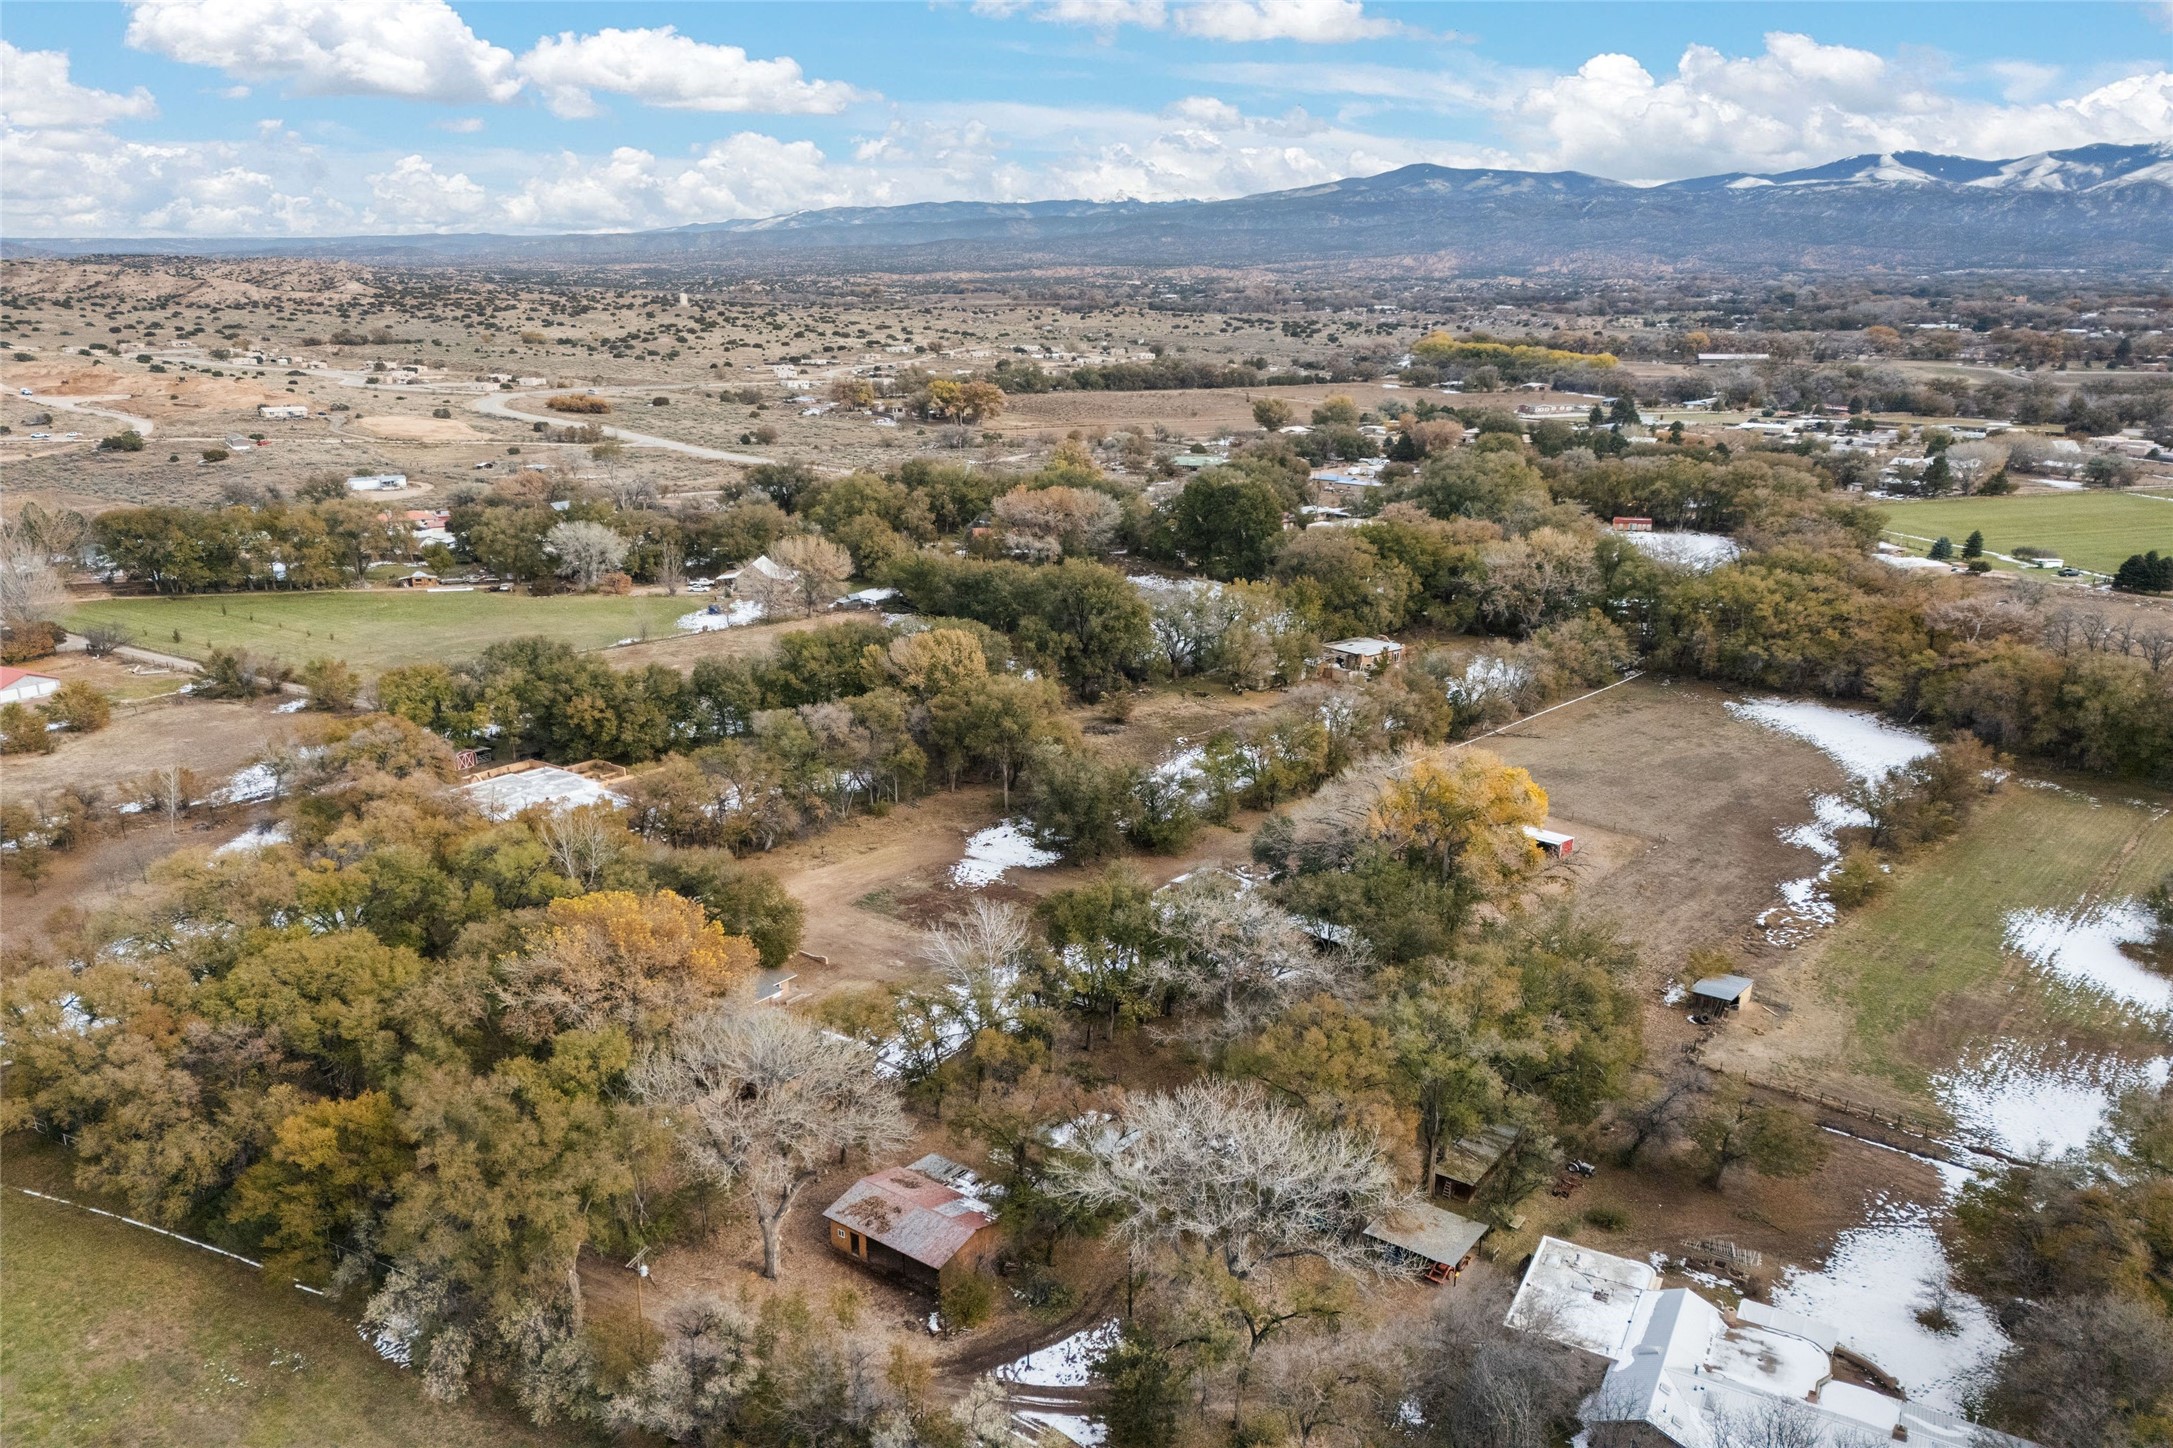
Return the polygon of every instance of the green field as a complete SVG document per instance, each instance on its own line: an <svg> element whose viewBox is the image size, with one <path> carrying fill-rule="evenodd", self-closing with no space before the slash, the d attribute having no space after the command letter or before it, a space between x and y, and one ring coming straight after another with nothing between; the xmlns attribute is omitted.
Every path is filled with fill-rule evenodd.
<svg viewBox="0 0 2173 1448"><path fill-rule="evenodd" d="M341 1309L249 1268L129 1226L8 1190L0 1213L0 1439L27 1445L426 1445L551 1445L587 1440L539 1430L484 1405L438 1406L423 1398L416 1376L382 1361L361 1341Z"/></svg>
<svg viewBox="0 0 2173 1448"><path fill-rule="evenodd" d="M1988 551L2011 554L2016 546L2032 546L2049 551L2071 565L2110 575L2128 556L2153 549L2173 553L2173 499L2143 493L2090 490L2050 495L1954 498L1919 502L1883 502L1878 505L1888 516L1888 535L1921 555L1938 536L1948 536L1958 549L1972 530L1982 530Z"/></svg>
<svg viewBox="0 0 2173 1448"><path fill-rule="evenodd" d="M367 675L393 666L427 660L456 661L472 657L491 643L532 634L562 640L581 649L599 648L624 638L671 636L677 617L703 606L699 599L652 596L606 597L589 596L533 597L518 594L344 590L309 593L106 599L80 604L64 622L74 632L96 623L116 623L128 628L139 646L202 660L216 647L237 647L299 665L319 656L341 657Z"/></svg>
<svg viewBox="0 0 2173 1448"><path fill-rule="evenodd" d="M1980 805L1960 835L1897 866L1893 889L1842 920L1825 942L1817 967L1818 982L1850 1019L1848 1067L1922 1093L1929 1071L1950 1064L1961 1045L1993 1033L2025 1040L2140 1044L2145 1029L2091 997L2048 982L2002 948L2007 914L2030 907L2070 908L2088 900L2138 895L2173 867L2173 820L2164 797L2116 782L2092 781L2058 789L2010 784Z"/></svg>

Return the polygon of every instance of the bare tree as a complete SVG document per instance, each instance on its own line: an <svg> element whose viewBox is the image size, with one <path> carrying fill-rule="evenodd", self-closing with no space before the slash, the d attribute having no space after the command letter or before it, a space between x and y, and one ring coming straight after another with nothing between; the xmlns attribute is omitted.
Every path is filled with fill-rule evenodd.
<svg viewBox="0 0 2173 1448"><path fill-rule="evenodd" d="M1511 1284L1495 1271L1479 1268L1466 1273L1417 1329L1405 1355L1407 1398L1399 1406L1400 1426L1416 1427L1422 1440L1449 1448L1481 1444L1494 1448L1545 1448L1562 1440L1590 1376L1589 1360L1533 1331L1508 1327L1504 1321L1512 1291Z"/></svg>
<svg viewBox="0 0 2173 1448"><path fill-rule="evenodd" d="M626 538L602 524L591 522L566 522L555 525L545 537L545 547L557 560L558 576L574 579L583 591L593 590L604 574L618 569L629 547Z"/></svg>
<svg viewBox="0 0 2173 1448"><path fill-rule="evenodd" d="M755 1325L744 1308L708 1293L675 1303L664 1316L664 1341L657 1356L609 1401L605 1416L614 1427L638 1429L677 1441L696 1440L703 1431L727 1421L739 1397L754 1383L758 1375Z"/></svg>
<svg viewBox="0 0 2173 1448"><path fill-rule="evenodd" d="M715 1010L682 1022L665 1048L648 1056L635 1070L637 1094L661 1106L693 1165L721 1185L735 1185L745 1194L763 1236L763 1275L777 1278L781 1227L799 1191L822 1169L854 1150L878 1153L904 1140L907 1128L894 1090L879 1074L872 1050L782 1011L758 1008Z"/></svg>
<svg viewBox="0 0 2173 1448"><path fill-rule="evenodd" d="M926 932L922 953L942 981L941 1013L969 1038L983 1029L1005 1029L1016 1023L1023 1002L1023 971L1031 939L1028 917L1014 904L976 898L966 911Z"/></svg>
<svg viewBox="0 0 2173 1448"><path fill-rule="evenodd" d="M536 831L561 873L586 889L593 888L603 872L618 855L620 839L610 805L591 805L546 813Z"/></svg>
<svg viewBox="0 0 2173 1448"><path fill-rule="evenodd" d="M0 622L14 628L55 618L66 606L67 594L60 572L52 566L45 547L20 530L10 530L0 541Z"/></svg>
<svg viewBox="0 0 2173 1448"><path fill-rule="evenodd" d="M1244 888L1242 882L1221 873L1203 873L1160 895L1157 906L1170 946L1155 966L1165 985L1204 1009L1193 1024L1200 1033L1223 1041L1251 1032L1297 998L1345 983L1363 964L1354 947L1337 945L1325 951L1300 920L1279 908L1264 893Z"/></svg>
<svg viewBox="0 0 2173 1448"><path fill-rule="evenodd" d="M1211 1256L1230 1277L1242 1281L1293 1258L1314 1258L1344 1272L1389 1275L1394 1271L1361 1238L1367 1224L1400 1201L1390 1170L1373 1142L1344 1132L1316 1128L1299 1113L1268 1103L1254 1087L1207 1080L1167 1093L1136 1098L1126 1110L1123 1141L1063 1163L1052 1177L1051 1189L1092 1210L1115 1213L1118 1233L1138 1244L1193 1247Z"/></svg>
<svg viewBox="0 0 2173 1448"><path fill-rule="evenodd" d="M1706 1071L1684 1062L1668 1072L1649 1095L1620 1111L1619 1119L1631 1135L1623 1151L1623 1162L1631 1164L1647 1145L1668 1145L1683 1137L1709 1084Z"/></svg>
<svg viewBox="0 0 2173 1448"><path fill-rule="evenodd" d="M1237 600L1223 587L1198 582L1158 589L1149 596L1150 626L1156 644L1173 677L1183 677L1204 669L1216 644L1238 620Z"/></svg>
<svg viewBox="0 0 2173 1448"><path fill-rule="evenodd" d="M808 617L842 595L844 582L852 575L851 554L840 545L818 536L804 534L780 539L771 552L775 560L794 574L789 590L801 614Z"/></svg>
<svg viewBox="0 0 2173 1448"><path fill-rule="evenodd" d="M1109 546L1123 517L1115 498L1096 489L1054 486L1045 488L1016 488L995 501L992 511L1008 549L1045 562L1061 557L1099 554Z"/></svg>
<svg viewBox="0 0 2173 1448"><path fill-rule="evenodd" d="M178 765L170 765L155 772L151 781L151 799L171 830L178 831L178 822L194 801L199 784L191 771Z"/></svg>
<svg viewBox="0 0 2173 1448"><path fill-rule="evenodd" d="M668 541L660 545L655 572L658 583L663 586L668 596L677 596L684 582L684 551L677 542Z"/></svg>

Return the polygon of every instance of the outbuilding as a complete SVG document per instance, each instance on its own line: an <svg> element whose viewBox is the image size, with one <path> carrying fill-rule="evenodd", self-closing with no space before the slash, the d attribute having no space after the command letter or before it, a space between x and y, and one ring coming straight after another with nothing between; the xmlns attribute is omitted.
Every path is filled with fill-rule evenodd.
<svg viewBox="0 0 2173 1448"><path fill-rule="evenodd" d="M1752 999L1754 983L1751 979L1735 974L1724 974L1699 980L1689 989L1693 1004L1702 1010L1723 1013L1737 1011Z"/></svg>
<svg viewBox="0 0 2173 1448"><path fill-rule="evenodd" d="M977 1270L996 1250L999 1239L994 1206L984 1195L986 1189L968 1168L938 1154L929 1154L906 1166L888 1168L857 1180L824 1214L832 1247L839 1253L883 1275L938 1293Z"/></svg>
<svg viewBox="0 0 2173 1448"><path fill-rule="evenodd" d="M16 703L26 703L49 696L60 688L60 680L14 667L0 667L0 706Z"/></svg>
<svg viewBox="0 0 2173 1448"><path fill-rule="evenodd" d="M1495 1123L1482 1128L1472 1135L1458 1140L1446 1149L1436 1166L1434 1176L1434 1193L1455 1200L1470 1200L1478 1194L1521 1138L1522 1131L1512 1123Z"/></svg>
<svg viewBox="0 0 2173 1448"><path fill-rule="evenodd" d="M1528 825L1523 827L1523 832L1546 854L1556 860L1567 858L1575 852L1576 844L1574 837L1566 833Z"/></svg>
<svg viewBox="0 0 2173 1448"><path fill-rule="evenodd" d="M1419 1269L1428 1281L1441 1284L1452 1282L1473 1258L1489 1227L1425 1203L1411 1203L1368 1225L1363 1235L1379 1244L1389 1260L1409 1263Z"/></svg>
<svg viewBox="0 0 2173 1448"><path fill-rule="evenodd" d="M1329 669L1352 673L1378 673L1399 667L1403 661L1404 647L1395 641L1369 637L1342 640L1324 645L1324 661Z"/></svg>

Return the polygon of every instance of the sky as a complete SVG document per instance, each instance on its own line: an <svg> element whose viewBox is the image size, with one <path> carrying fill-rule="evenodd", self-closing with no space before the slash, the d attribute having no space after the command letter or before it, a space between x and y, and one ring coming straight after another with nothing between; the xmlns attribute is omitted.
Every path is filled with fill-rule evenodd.
<svg viewBox="0 0 2173 1448"><path fill-rule="evenodd" d="M465 0L11 0L0 12L0 234L12 236L302 236L454 231L618 231L770 215L811 208L943 200L1218 198L1295 187L1417 163L1586 172L1632 183L1809 166L1860 153L1916 149L2000 159L2101 142L2173 142L2173 3L1605 3L1428 4L1357 0L802 0L791 3L469 3Z"/></svg>

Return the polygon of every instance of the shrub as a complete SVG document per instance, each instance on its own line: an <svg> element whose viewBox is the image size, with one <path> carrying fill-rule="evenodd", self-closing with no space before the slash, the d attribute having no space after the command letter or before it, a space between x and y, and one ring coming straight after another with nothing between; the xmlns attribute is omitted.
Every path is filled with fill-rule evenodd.
<svg viewBox="0 0 2173 1448"><path fill-rule="evenodd" d="M111 720L111 706L107 696L86 681L78 679L65 683L42 706L46 721L62 724L75 733L91 733L106 727Z"/></svg>
<svg viewBox="0 0 2173 1448"><path fill-rule="evenodd" d="M1840 864L1826 880L1826 892L1839 909L1853 909L1869 902L1888 888L1891 880L1874 853L1864 849L1852 849L1845 854Z"/></svg>
<svg viewBox="0 0 2173 1448"><path fill-rule="evenodd" d="M93 658L109 657L121 646L129 642L131 636L128 630L119 625L110 623L93 624L84 634L86 652Z"/></svg>
<svg viewBox="0 0 2173 1448"><path fill-rule="evenodd" d="M223 448L208 448L201 451L201 458L206 463L217 463L228 459L230 455L229 451Z"/></svg>
<svg viewBox="0 0 2173 1448"><path fill-rule="evenodd" d="M206 661L192 692L200 697L219 698L250 698L271 691L291 677L293 670L282 664L257 658L239 650L215 649Z"/></svg>
<svg viewBox="0 0 2173 1448"><path fill-rule="evenodd" d="M963 1277L943 1290L940 1299L940 1312L945 1325L954 1329L971 1329L984 1323L992 1316L995 1305L995 1291L993 1282L977 1272Z"/></svg>
<svg viewBox="0 0 2173 1448"><path fill-rule="evenodd" d="M129 452L141 452L145 445L143 437L135 429L129 429L103 438L98 445L98 451Z"/></svg>
<svg viewBox="0 0 2173 1448"><path fill-rule="evenodd" d="M322 657L309 661L300 672L299 680L309 692L311 707L316 710L338 712L353 708L360 693L360 682L346 662L338 659Z"/></svg>
<svg viewBox="0 0 2173 1448"><path fill-rule="evenodd" d="M49 753L55 746L45 726L44 717L20 703L11 703L0 709L0 754Z"/></svg>
<svg viewBox="0 0 2173 1448"><path fill-rule="evenodd" d="M66 637L65 631L53 622L40 620L20 623L0 630L0 663L17 664L51 656Z"/></svg>
<svg viewBox="0 0 2173 1448"><path fill-rule="evenodd" d="M431 414L433 418L444 420L452 418L451 408L443 407L433 409Z"/></svg>
<svg viewBox="0 0 2173 1448"><path fill-rule="evenodd" d="M611 410L610 403L605 398L584 394L559 394L548 398L545 405L551 410L564 413L587 414L608 414Z"/></svg>
<svg viewBox="0 0 2173 1448"><path fill-rule="evenodd" d="M1587 1210L1583 1215L1583 1220L1594 1227L1604 1231L1615 1232L1623 1230L1628 1224L1628 1214L1617 1207L1599 1206Z"/></svg>

